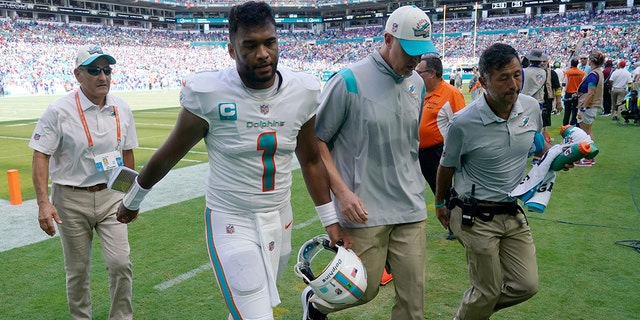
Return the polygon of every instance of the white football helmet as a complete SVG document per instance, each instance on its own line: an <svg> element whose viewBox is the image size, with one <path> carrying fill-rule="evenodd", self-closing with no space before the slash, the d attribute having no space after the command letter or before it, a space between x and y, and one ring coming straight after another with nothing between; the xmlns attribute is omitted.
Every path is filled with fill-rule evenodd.
<svg viewBox="0 0 640 320"><path fill-rule="evenodd" d="M330 240L327 234L319 235L310 240L306 241L301 247L298 254L298 261L294 268L296 275L303 279L305 283L309 284L315 294L327 302L338 304L353 304L361 298L367 287L367 276L365 268L358 256L351 250L338 245L334 248L329 247ZM323 270L319 276L315 276L312 270L311 264L315 257L324 250L328 250L336 254L331 261Z"/></svg>

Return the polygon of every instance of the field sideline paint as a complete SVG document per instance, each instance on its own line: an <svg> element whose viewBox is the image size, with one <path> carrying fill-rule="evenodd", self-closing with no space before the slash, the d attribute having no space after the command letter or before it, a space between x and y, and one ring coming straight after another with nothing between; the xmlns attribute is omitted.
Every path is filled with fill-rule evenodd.
<svg viewBox="0 0 640 320"><path fill-rule="evenodd" d="M154 289L162 291L174 286L175 285L187 280L193 277L199 273L211 269L210 264L207 263L199 267L188 272L182 274L174 278L164 282L155 286L154 285Z"/></svg>

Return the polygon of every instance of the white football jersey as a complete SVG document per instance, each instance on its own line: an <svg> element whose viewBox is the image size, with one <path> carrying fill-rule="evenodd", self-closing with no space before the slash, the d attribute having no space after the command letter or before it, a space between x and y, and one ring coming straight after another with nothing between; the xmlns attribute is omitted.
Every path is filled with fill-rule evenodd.
<svg viewBox="0 0 640 320"><path fill-rule="evenodd" d="M296 145L297 136L303 124L312 118L319 103L320 85L316 78L308 74L279 68L276 80L277 90L264 89L274 94L254 94L244 86L235 67L220 71L195 73L188 78L180 94L180 102L182 107L207 121L209 125L209 130L205 138L209 159L209 177L206 184L206 199L208 207L221 212L233 214L250 214L254 212L265 212L279 208L290 199L292 160Z"/></svg>

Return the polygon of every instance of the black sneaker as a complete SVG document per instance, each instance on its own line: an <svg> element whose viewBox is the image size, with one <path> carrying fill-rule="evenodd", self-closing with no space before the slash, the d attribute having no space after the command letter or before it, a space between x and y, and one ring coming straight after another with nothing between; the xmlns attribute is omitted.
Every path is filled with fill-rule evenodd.
<svg viewBox="0 0 640 320"><path fill-rule="evenodd" d="M309 302L310 298L314 295L313 291L311 287L307 286L303 291L301 295L301 300L303 308L303 315L302 320L327 320L327 316L314 307L313 303Z"/></svg>
<svg viewBox="0 0 640 320"><path fill-rule="evenodd" d="M446 238L448 240L456 240L456 237L451 230L449 230L447 235Z"/></svg>

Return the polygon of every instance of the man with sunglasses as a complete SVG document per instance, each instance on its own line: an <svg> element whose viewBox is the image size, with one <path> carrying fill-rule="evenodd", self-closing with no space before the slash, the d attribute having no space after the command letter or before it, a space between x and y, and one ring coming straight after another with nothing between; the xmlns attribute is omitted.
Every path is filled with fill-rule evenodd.
<svg viewBox="0 0 640 320"><path fill-rule="evenodd" d="M586 73L587 75L591 70L591 68L588 62L589 62L588 57L586 54L581 54L579 58L579 62L578 69Z"/></svg>
<svg viewBox="0 0 640 320"><path fill-rule="evenodd" d="M92 305L89 280L92 243L95 231L103 248L102 252L108 273L111 302L108 319L132 319L132 268L129 256L130 249L128 239L127 226L116 221L116 212L123 195L107 189L107 183L112 171L122 165L134 169L134 150L138 145L133 116L129 105L121 99L109 94L111 79L111 66L117 62L113 57L104 53L99 46L84 46L79 49L73 71L80 88L59 99L48 106L35 128L28 146L34 149L32 167L33 174L32 178L39 208L38 218L41 229L51 236L55 235L57 223L62 245L66 275L66 287L69 310L73 319L92 319ZM52 183L50 200L48 189L49 176ZM96 318L108 318L105 314Z"/></svg>

